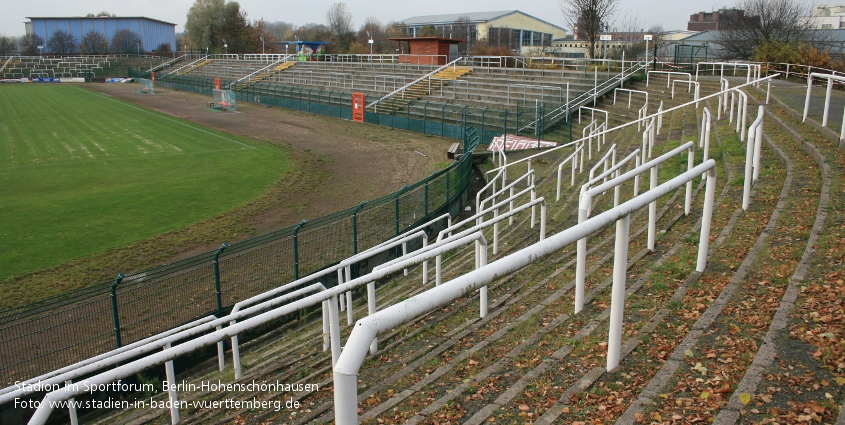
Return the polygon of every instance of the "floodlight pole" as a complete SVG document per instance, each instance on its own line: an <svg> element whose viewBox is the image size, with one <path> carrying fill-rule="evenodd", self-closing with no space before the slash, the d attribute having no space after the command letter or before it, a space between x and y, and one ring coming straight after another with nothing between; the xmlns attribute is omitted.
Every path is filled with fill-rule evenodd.
<svg viewBox="0 0 845 425"><path fill-rule="evenodd" d="M263 36L261 36L260 39L262 43L262 54L265 54L265 41Z"/></svg>

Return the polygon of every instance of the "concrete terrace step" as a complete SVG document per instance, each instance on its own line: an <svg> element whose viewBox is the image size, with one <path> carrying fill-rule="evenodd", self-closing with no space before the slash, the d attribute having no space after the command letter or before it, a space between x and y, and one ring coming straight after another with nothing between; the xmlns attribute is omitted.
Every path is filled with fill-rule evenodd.
<svg viewBox="0 0 845 425"><path fill-rule="evenodd" d="M612 228L589 238L587 305L577 316L570 311L573 249L566 248L553 258L499 279L490 286L491 310L486 319L477 318L477 297L465 298L380 338L380 351L361 368L359 403L364 423L527 423L713 421L724 424L775 417L787 422L802 415L833 423L842 397L836 355L828 361L821 349L834 350L839 329L823 325L845 319L808 316L817 308L824 284L840 277L834 266L812 255L816 238L829 259L842 255L834 239L843 233L839 221L824 220L828 214L841 221L844 209L831 208L827 202L842 206L844 155L828 142L809 143L803 136L818 134L802 125L799 133L775 129L767 116L762 178L755 185L750 210L739 209L745 150L724 115L716 122L715 98L667 115L656 148L662 152L679 141L697 140L702 106L709 106L714 116L711 156L720 163L709 263L703 274L692 271L699 229L697 208L686 218L673 200L661 200L658 228L662 229L656 251L649 253L639 235L644 225L644 213L634 214L621 365L609 374L604 370L610 285ZM321 384L320 392L180 394L183 399L256 398L270 400L296 399L303 407L294 411L185 411L186 423L320 423L333 421L329 354L319 351L320 325L304 317L302 323L244 345L245 381L254 379ZM510 226L502 226L499 257L536 241L536 229L529 228L529 214L524 213ZM397 276L379 286L379 306L421 292L419 268L411 268L408 277ZM564 197L549 207L549 231L559 231L575 223L577 188L564 185ZM569 150L531 163L537 174L538 195L553 199L557 164ZM663 100L665 109L692 99L684 91L671 98L659 81L651 80L649 113ZM474 265L470 249L447 258L446 279L465 273ZM634 125L608 138L623 152L629 152L642 142ZM636 108L618 104L605 106L614 125L636 116ZM168 422L166 411L153 416L130 412L108 422ZM231 368L222 373L210 372L188 378L231 380ZM718 90L718 82L702 81L702 95ZM598 199L595 214L611 206L611 196ZM795 364L774 360L794 356L795 351L808 360ZM793 341L801 337L804 344L820 344L819 355ZM362 299L355 294L355 318L364 315ZM817 389L792 379L799 376L820 383ZM800 400L779 387L807 392ZM406 103L410 115L425 107ZM701 182L693 204L702 205ZM829 344L820 334L826 331L835 336ZM799 326L800 331L787 334L787 326ZM530 154L510 153L511 161ZM572 126L574 134L587 123Z"/></svg>

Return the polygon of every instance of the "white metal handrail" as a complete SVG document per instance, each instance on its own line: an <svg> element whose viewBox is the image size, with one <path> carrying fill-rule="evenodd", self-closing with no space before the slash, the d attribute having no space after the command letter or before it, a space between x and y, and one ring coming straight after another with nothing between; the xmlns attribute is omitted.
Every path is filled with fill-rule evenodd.
<svg viewBox="0 0 845 425"><path fill-rule="evenodd" d="M742 207L746 211L750 204L751 183L759 177L760 155L763 131L762 126L764 114L764 108L761 104L758 108L758 116L749 128L749 138L746 147L746 156Z"/></svg>
<svg viewBox="0 0 845 425"><path fill-rule="evenodd" d="M508 84L507 89L507 103L510 104L511 100L511 88L523 88L523 101L527 101L527 89L540 89L540 99L544 102L546 97L545 90L558 91L558 103L563 102L564 100L562 87L525 84ZM568 103L569 97L569 83L566 83L566 103Z"/></svg>
<svg viewBox="0 0 845 425"><path fill-rule="evenodd" d="M276 61L268 65L245 76L229 84L226 88L231 88L244 81L248 82L252 80L252 77L266 72L270 74L269 70L274 67L278 66L281 63L285 61L284 58Z"/></svg>
<svg viewBox="0 0 845 425"><path fill-rule="evenodd" d="M606 183L583 191L579 198L578 222L582 223L588 219L591 213L593 196L633 179L647 171L651 173L650 191L657 187L657 179L658 165L687 151L688 159L688 171L693 168L692 162L694 158L694 142L687 142L679 147L639 166ZM586 276L586 237L578 241L576 257L575 300L575 313L579 313L583 309L584 301L584 291ZM650 251L654 251L656 236L656 202L649 205L648 229L648 240L647 247ZM692 184L691 180L686 189L685 206L685 214L689 214L691 203Z"/></svg>
<svg viewBox="0 0 845 425"><path fill-rule="evenodd" d="M165 62L151 68L147 71L149 73L154 72L160 69L162 69L182 60L184 58L180 56L181 57L177 57ZM4 67L0 67L1 70Z"/></svg>
<svg viewBox="0 0 845 425"><path fill-rule="evenodd" d="M662 125L662 117L666 114L693 104L696 101L692 101L663 110L663 103L662 101L656 112L652 114L635 121L631 121L603 131L603 134L611 133L636 124L656 118L657 122L655 128L659 136ZM539 152L528 157L508 163L503 167L510 167L556 151L563 148L584 141L580 139L569 143ZM773 74L757 80L737 86L726 91L722 91L699 98L699 102L715 97L729 93L733 93L733 91L759 82L766 81L779 77L782 74ZM487 173L497 171L499 167L492 169Z"/></svg>
<svg viewBox="0 0 845 425"><path fill-rule="evenodd" d="M711 65L715 67L717 65L721 67L720 74L720 78L724 78L724 72L725 66L731 66L735 68L742 67L747 67L746 83L749 83L753 79L758 79L761 75L761 65L757 64L733 62L700 62L696 63L695 80L698 81L699 71L701 66Z"/></svg>
<svg viewBox="0 0 845 425"><path fill-rule="evenodd" d="M208 60L209 60L209 56L204 56L194 61L185 65L165 75L166 76L168 76L180 73L181 71L185 69L189 69L195 67L201 62Z"/></svg>
<svg viewBox="0 0 845 425"><path fill-rule="evenodd" d="M672 82L671 99L674 99L675 85L680 82L680 83L688 85L688 93L693 85L695 87L694 94L694 99L696 108L698 108L699 103L698 103L700 92L700 84L696 81L673 80Z"/></svg>
<svg viewBox="0 0 845 425"><path fill-rule="evenodd" d="M433 77L428 79L429 85L429 92L431 93L432 89L431 84L432 81L439 81L441 82L439 86L440 90L440 97L445 99L444 92L444 87L449 87L449 85L445 84L446 82L453 83L451 86L453 90L452 91L453 99L457 99L457 89L459 84L463 84L464 91L464 95L469 99L469 81L460 79L453 79L435 78Z"/></svg>
<svg viewBox="0 0 845 425"><path fill-rule="evenodd" d="M153 343L175 334L204 323L214 320L215 316L207 316L200 319L124 346L108 352L27 380L19 382L15 385L6 388L0 389L0 405L26 395L36 392L27 390L27 387L36 384L40 384L43 386L51 386L55 384L62 384L69 379L74 379L74 375L67 374L88 365L112 358L124 352ZM119 363L113 361L112 362L98 363L98 368L103 369ZM160 344L155 347L159 348L165 344Z"/></svg>
<svg viewBox="0 0 845 425"><path fill-rule="evenodd" d="M713 193L715 189L715 161L711 160L613 209L540 242L450 281L372 315L357 322L333 371L334 383L335 420L338 425L358 424L358 372L366 357L370 343L380 333L399 326L419 316L467 295L476 289L487 285L497 277L512 273L585 237L617 221L616 250L612 296L611 327L609 337L607 370L612 370L618 364L619 346L621 339L621 322L624 303L625 269L627 264L628 226L630 214L703 173L708 172L705 206L697 270L703 271L706 260L706 250L712 213Z"/></svg>
<svg viewBox="0 0 845 425"><path fill-rule="evenodd" d="M340 87L339 81L343 81L343 87L346 88L346 83L348 77L351 83L350 88L354 88L354 74L350 73L336 72L330 72L329 75L330 77L334 77L332 81L336 87Z"/></svg>
<svg viewBox="0 0 845 425"><path fill-rule="evenodd" d="M441 71L446 69L451 66L456 69L456 64L464 58L458 58L435 70L431 72L392 92L386 95L370 104L365 107L367 108L371 108L377 105L384 100L392 96L401 92L414 85L419 82L423 81L428 78Z"/></svg>
<svg viewBox="0 0 845 425"><path fill-rule="evenodd" d="M175 358L239 334L246 330L261 326L284 315L327 301L332 319L331 324L334 328L331 332L333 337L339 337L339 324L337 318L337 298L344 293L397 272L411 265L415 265L441 255L447 251L473 240L464 238L486 226L476 226L474 231L465 231L432 245L424 252L411 258L384 267L340 285L313 294L229 326L173 347L167 346L163 352L151 355L88 378L74 385L48 392L45 396L29 423L34 424L43 424L49 417L50 413L58 402L70 399L77 395L88 392L87 388L93 385L102 385L139 372L155 365L171 362ZM323 287L320 283L263 303L210 322L205 326L215 326L225 321L243 318L266 306L277 304L290 298L302 296L305 291ZM129 351L131 357L121 358L121 362L139 355ZM539 198L533 202L545 206L543 198ZM175 393L171 393L171 404L176 405ZM178 409L172 420L178 423ZM532 204L526 204L522 209L528 208ZM340 348L340 343L331 346ZM541 240L545 236L541 232Z"/></svg>
<svg viewBox="0 0 845 425"><path fill-rule="evenodd" d="M686 72L668 71L647 71L646 87L650 86L649 85L650 77L651 74L667 74L667 90L670 86L671 79L672 75L677 75L686 76L689 81L692 81L692 75Z"/></svg>
<svg viewBox="0 0 845 425"><path fill-rule="evenodd" d="M401 80L401 84L405 84L405 76L383 75L376 75L374 78L374 90L379 91L387 91L387 80L393 80L393 88L395 91L397 83ZM383 89L379 90L379 78L382 82L382 88Z"/></svg>
<svg viewBox="0 0 845 425"><path fill-rule="evenodd" d="M557 182L556 201L560 201L561 191L561 187L562 171L563 167L567 162L571 162L571 169L572 167L570 186L573 186L575 181L576 167L577 160L579 153L582 153L583 147L583 143L576 147L575 151L571 154L558 165L557 174ZM583 157L583 153L581 156Z"/></svg>
<svg viewBox="0 0 845 425"><path fill-rule="evenodd" d="M614 91L613 105L617 104L616 103L616 98L617 92L621 91L629 93L628 105L628 109L632 108L631 107L632 94L634 93L643 94L645 97L645 105L648 106L649 92L645 91L631 89L619 88L615 88Z"/></svg>
<svg viewBox="0 0 845 425"><path fill-rule="evenodd" d="M826 79L827 83L822 123L822 127L827 127L830 107L830 103L832 95L833 82L836 81L845 83L845 76L839 76L831 74L814 73L810 73L807 79L807 90L805 100L802 122L806 122L809 113L812 89L812 82L813 78ZM840 140L845 139L845 112L843 112L843 120L840 133Z"/></svg>

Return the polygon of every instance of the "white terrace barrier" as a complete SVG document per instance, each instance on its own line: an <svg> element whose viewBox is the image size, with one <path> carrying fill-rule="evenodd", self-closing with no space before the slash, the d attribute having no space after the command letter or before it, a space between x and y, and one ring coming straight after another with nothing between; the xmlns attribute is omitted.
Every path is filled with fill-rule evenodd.
<svg viewBox="0 0 845 425"><path fill-rule="evenodd" d="M320 305L327 306L332 348L340 350L339 335L338 299L350 291L399 272L413 265L420 264L470 242L476 246L476 270L428 290L414 297L375 313L375 291L369 292L370 315L357 322L347 343L334 364L335 390L335 411L337 423L357 423L357 372L378 333L391 328L487 285L494 279L516 270L542 257L580 240L612 223L617 222L617 230L607 367L610 371L618 363L627 258L628 232L631 214L685 184L689 187L692 180L706 174L706 188L699 251L696 270L704 270L715 183L715 161L710 159L628 201L549 238L545 237L545 199L532 196L532 200L508 212L450 236L450 232L477 219L479 214L487 214L510 203L512 198L497 202L496 195L489 197L494 205L459 223L452 224L441 232L437 241L380 267L368 274L327 289L318 283L193 327L123 352L106 360L90 361L83 367L50 378L63 381L88 376L76 384L48 392L30 420L30 424L44 424L57 402L68 400L87 391L90 386L107 384L216 343L304 308ZM486 266L486 242L480 231L536 205L542 206L539 242ZM763 106L750 130L747 148L745 185L748 189L759 167L759 142L762 138L762 122ZM601 185L589 188L582 199L590 199L655 167L660 159L655 159ZM643 135L649 151L653 143L653 133L662 115L693 104L689 102L654 114L601 132L601 136L645 120L651 121ZM146 354L151 348L160 349L166 344L162 351L92 376L95 372ZM558 149L554 148L498 167L499 171ZM568 144L576 149L567 160L573 161L580 148L582 159L584 139ZM619 171L620 163L595 178L595 182ZM671 155L691 149L691 142L667 154ZM192 338L171 348L169 338L185 339ZM524 196L535 189L531 183L528 188L513 197ZM178 411L171 411L171 422L179 422ZM731 89L732 93L749 84L760 83L760 79ZM168 370L168 382L176 382L172 370ZM690 200L688 195L684 209L688 213ZM479 312L484 316L487 306L482 305ZM726 95L720 92L701 99ZM174 392L169 395L172 403L177 400ZM284 304L288 299L302 297L296 301ZM394 240L390 243L403 243L407 240ZM646 155L645 143L640 155ZM532 177L525 177L526 182L533 182ZM345 264L332 271L345 269ZM230 326L218 330L223 323ZM482 302L487 301L482 290ZM0 397L10 397L8 392Z"/></svg>
<svg viewBox="0 0 845 425"><path fill-rule="evenodd" d="M814 73L810 73L807 79L807 92L806 94L802 122L806 122L809 112L812 89L812 84L813 78L826 79L827 83L822 124L823 127L827 127L829 114L830 105L832 94L833 82L836 81L841 83L845 83L845 77L831 74ZM843 112L843 119L841 124L840 139L841 140L845 139L845 112Z"/></svg>
<svg viewBox="0 0 845 425"><path fill-rule="evenodd" d="M669 90L673 75L683 76L687 76L687 81L692 81L692 75L688 73L684 72L668 71L647 71L646 87L649 87L650 79L651 74L660 74L667 75L667 84L666 88Z"/></svg>
<svg viewBox="0 0 845 425"><path fill-rule="evenodd" d="M715 161L710 160L689 171L612 209L529 247L525 248L496 261L360 320L356 324L333 371L334 381L335 420L338 425L358 424L358 373L365 359L372 341L381 333L397 327L418 317L486 286L497 278L516 271L616 222L617 226L611 304L611 328L609 335L607 370L612 370L618 365L625 292L628 238L631 213L656 200L704 173L708 174L705 201L705 215L707 207L712 211L715 187ZM697 270L704 270L706 258L705 248L703 261L700 254ZM708 233L700 238L704 241L709 240L709 224ZM606 188L600 187L592 190L599 192ZM607 184L617 184L613 180Z"/></svg>
<svg viewBox="0 0 845 425"><path fill-rule="evenodd" d="M720 71L720 78L725 78L725 67L731 68L735 71L740 68L746 68L746 83L749 83L753 80L761 79L762 68L760 64L733 62L696 62L695 81L698 81L699 74L702 69L706 71L709 65L711 68L711 72L715 73L716 67L719 67Z"/></svg>

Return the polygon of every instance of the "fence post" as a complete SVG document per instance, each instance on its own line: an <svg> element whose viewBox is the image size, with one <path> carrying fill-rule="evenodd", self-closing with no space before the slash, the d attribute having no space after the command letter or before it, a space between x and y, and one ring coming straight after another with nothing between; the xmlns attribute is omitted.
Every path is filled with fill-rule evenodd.
<svg viewBox="0 0 845 425"><path fill-rule="evenodd" d="M118 308L116 293L117 288L122 281L126 276L121 272L113 282L110 290L113 319L114 328L116 344L116 348L121 348L122 344L119 319Z"/></svg>
<svg viewBox="0 0 845 425"><path fill-rule="evenodd" d="M408 186L406 185L396 192L394 200L395 214L395 236L398 236L400 232L399 217L399 197L407 190Z"/></svg>
<svg viewBox="0 0 845 425"><path fill-rule="evenodd" d="M448 209L448 204L450 197L450 179L449 175L451 171L447 169L445 173L446 185L446 197L447 211Z"/></svg>
<svg viewBox="0 0 845 425"><path fill-rule="evenodd" d="M294 228L293 233L293 246L294 268L294 280L299 280L299 266L298 243L298 231L309 221L306 219L304 219Z"/></svg>
<svg viewBox="0 0 845 425"><path fill-rule="evenodd" d="M360 210L368 201L362 201L353 211L352 217L353 239L353 254L358 254L358 243L357 220L357 214Z"/></svg>
<svg viewBox="0 0 845 425"><path fill-rule="evenodd" d="M223 243L221 247L215 252L213 259L213 267L215 283L216 298L217 308L217 317L223 317L222 298L221 285L220 278L219 261L219 257L222 253L230 245L227 243Z"/></svg>

